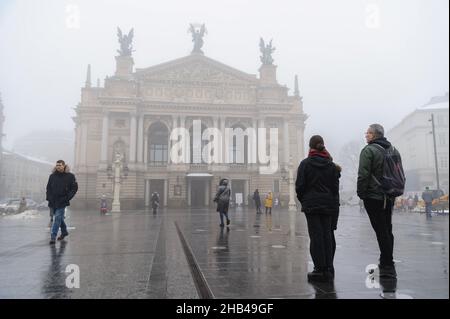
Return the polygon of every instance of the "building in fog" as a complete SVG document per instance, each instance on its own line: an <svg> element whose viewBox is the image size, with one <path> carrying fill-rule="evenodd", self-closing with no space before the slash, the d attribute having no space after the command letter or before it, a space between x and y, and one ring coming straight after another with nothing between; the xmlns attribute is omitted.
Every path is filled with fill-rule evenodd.
<svg viewBox="0 0 450 319"><path fill-rule="evenodd" d="M112 164L116 153L120 154L127 173L121 181L121 206L126 209L140 208L149 205L150 194L154 191L159 191L163 204L172 207L197 206L211 206L220 178L230 178L233 200L238 200L241 196L245 205L257 187L262 195L272 190L283 204L287 204L289 197L289 167L295 178L297 165L304 155L304 129L307 116L303 112L303 106L296 77L293 96L288 94L288 88L278 83L276 75L276 67L273 63L271 45L261 44L262 62L258 76L240 71L204 55L200 48L203 43L196 38L192 54L169 62L134 70L132 51L120 37L121 49L117 57L115 75L105 78L104 87L93 87L91 83L91 71L89 67L85 86L82 90L81 102L76 106L75 153L75 172L80 187L74 205L97 206L99 196L113 193ZM189 163L173 163L169 152L176 141L171 141L170 134L175 127L189 130L191 150L193 145L193 120L201 120L201 131L214 127L224 132L226 128L278 128L278 162L276 171L272 174L260 174L258 164L249 161L249 144L240 145L235 139L220 156L223 161L210 163L202 157L199 161L191 151ZM224 156L229 156L233 159L242 156L244 163L228 163Z"/></svg>
<svg viewBox="0 0 450 319"><path fill-rule="evenodd" d="M4 135L3 131L5 118L3 112L4 108L1 96L0 94L0 199L1 197L3 192L4 184L3 177L2 179L3 173L3 143L2 145Z"/></svg>
<svg viewBox="0 0 450 319"><path fill-rule="evenodd" d="M13 151L20 154L40 159L44 161L53 163L62 158L69 166L73 167L74 155L74 135L72 131L56 130L40 130L31 132L15 140L13 147Z"/></svg>
<svg viewBox="0 0 450 319"><path fill-rule="evenodd" d="M431 120L431 115L434 115L435 128L436 148L440 187L448 193L449 187L449 96L448 93L444 96L433 97L429 103L418 108L407 116L388 133L388 137L396 147L400 150L407 180L406 187L406 191L418 191L423 190L427 185L431 188L437 188L436 177L434 147Z"/></svg>
<svg viewBox="0 0 450 319"><path fill-rule="evenodd" d="M38 202L43 202L46 198L46 187L49 175L51 174L53 168L52 164L41 160L32 158L15 153L3 150L3 164L2 162L3 167L1 179L4 186L0 195L0 199L7 198L16 198L25 197L30 198Z"/></svg>

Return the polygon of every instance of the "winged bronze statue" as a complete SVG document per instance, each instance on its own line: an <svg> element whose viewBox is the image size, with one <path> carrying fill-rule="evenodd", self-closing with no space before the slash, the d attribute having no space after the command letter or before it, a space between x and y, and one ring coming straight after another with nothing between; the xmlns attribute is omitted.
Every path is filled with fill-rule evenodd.
<svg viewBox="0 0 450 319"><path fill-rule="evenodd" d="M272 65L274 61L272 54L275 50L276 48L272 46L272 40L270 40L269 44L266 45L263 39L264 38L260 38L260 50L262 54L262 56L260 56L261 62L265 65Z"/></svg>
<svg viewBox="0 0 450 319"><path fill-rule="evenodd" d="M121 30L118 26L117 30L118 30L117 34L119 43L120 43L120 50L117 50L120 56L131 56L132 52L134 51L132 47L132 42L134 35L134 31L133 27L129 32L128 35L123 35Z"/></svg>
<svg viewBox="0 0 450 319"><path fill-rule="evenodd" d="M194 42L194 46L192 52L193 53L199 53L203 54L203 52L201 49L204 43L203 38L207 31L204 23L200 27L193 24L190 24L189 30L187 31L191 32L192 36L192 41Z"/></svg>

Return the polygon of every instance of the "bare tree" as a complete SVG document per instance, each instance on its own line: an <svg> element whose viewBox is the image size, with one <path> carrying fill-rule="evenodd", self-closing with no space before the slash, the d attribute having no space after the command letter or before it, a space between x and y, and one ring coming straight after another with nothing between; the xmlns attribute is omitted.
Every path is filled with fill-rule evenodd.
<svg viewBox="0 0 450 319"><path fill-rule="evenodd" d="M336 162L342 167L341 186L341 195L342 199L348 199L356 195L356 187L358 172L359 161L359 157L361 150L364 146L363 141L356 140L352 140L343 146L340 150L337 157Z"/></svg>

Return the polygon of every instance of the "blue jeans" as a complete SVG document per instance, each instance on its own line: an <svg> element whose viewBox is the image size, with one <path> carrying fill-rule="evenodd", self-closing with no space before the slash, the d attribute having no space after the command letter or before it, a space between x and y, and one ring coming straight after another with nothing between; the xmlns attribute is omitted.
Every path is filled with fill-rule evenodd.
<svg viewBox="0 0 450 319"><path fill-rule="evenodd" d="M426 201L425 206L425 210L427 214L431 214L432 210L432 203L427 203Z"/></svg>
<svg viewBox="0 0 450 319"><path fill-rule="evenodd" d="M220 217L221 225L224 225L224 217L226 218L225 221L228 221L229 220L228 215L228 213L227 212L223 210L224 211L220 211Z"/></svg>
<svg viewBox="0 0 450 319"><path fill-rule="evenodd" d="M66 235L68 234L67 227L64 221L65 215L64 217L65 211L65 207L61 208L58 208L54 209L54 220L51 231L51 239L56 239L58 232L59 228L61 228L61 233L62 235Z"/></svg>

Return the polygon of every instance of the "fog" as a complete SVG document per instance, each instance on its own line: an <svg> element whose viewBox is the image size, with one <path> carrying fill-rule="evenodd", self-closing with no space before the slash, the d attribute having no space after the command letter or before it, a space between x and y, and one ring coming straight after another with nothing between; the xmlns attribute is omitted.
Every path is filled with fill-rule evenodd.
<svg viewBox="0 0 450 319"><path fill-rule="evenodd" d="M136 68L143 68L188 55L192 49L191 37L187 30L190 22L205 23L208 31L203 48L206 56L251 74L257 74L260 65L259 38L272 39L276 50L273 55L277 69L278 82L290 88L293 94L294 76L298 74L305 113L309 114L305 138L313 134L322 134L330 151L334 153L351 139L362 140L367 125L377 121L389 129L416 108L428 102L432 96L443 95L449 88L449 32L448 19L449 4L447 0L369 1L358 0L226 1L154 1L128 0L102 1L0 0L0 90L5 108L5 147L11 147L16 139L34 130L45 129L73 130L74 108L80 100L80 89L84 84L87 65L92 64L92 84L114 73L116 51L119 47L116 32L118 25L125 32L134 27L133 55Z"/></svg>

